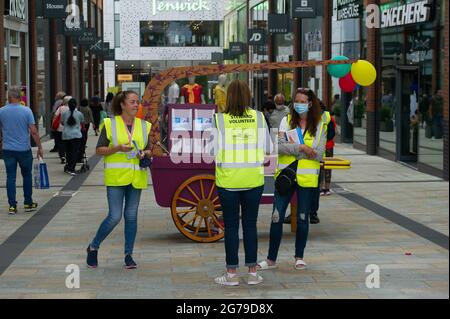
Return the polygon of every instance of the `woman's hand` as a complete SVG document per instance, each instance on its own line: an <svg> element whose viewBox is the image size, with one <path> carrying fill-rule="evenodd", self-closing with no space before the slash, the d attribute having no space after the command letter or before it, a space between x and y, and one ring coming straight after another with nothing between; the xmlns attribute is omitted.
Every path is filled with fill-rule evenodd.
<svg viewBox="0 0 450 319"><path fill-rule="evenodd" d="M123 144L118 146L119 150L120 151L125 153L129 152L133 150L133 148L126 144Z"/></svg>
<svg viewBox="0 0 450 319"><path fill-rule="evenodd" d="M299 148L300 152L304 152L307 155L309 159L313 159L317 156L317 152L313 149L303 144L301 144Z"/></svg>
<svg viewBox="0 0 450 319"><path fill-rule="evenodd" d="M140 151L139 154L139 159L141 159L146 158L144 157L150 158L152 157L152 153L151 150L146 150L144 151Z"/></svg>

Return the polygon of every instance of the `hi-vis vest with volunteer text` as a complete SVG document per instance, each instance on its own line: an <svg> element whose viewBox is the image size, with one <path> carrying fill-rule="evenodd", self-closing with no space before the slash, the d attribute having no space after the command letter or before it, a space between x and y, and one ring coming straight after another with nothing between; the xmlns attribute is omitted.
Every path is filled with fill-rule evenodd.
<svg viewBox="0 0 450 319"><path fill-rule="evenodd" d="M106 186L126 186L131 184L135 189L147 189L148 173L147 168L140 168L139 164L140 160L136 157L128 160L127 154L123 152L119 152L104 157L104 163L105 167L104 172ZM104 123L107 137L110 142L110 147L124 144L129 145L130 143L128 129L121 116L114 116L116 117L104 119ZM148 135L151 129L151 124L136 117L131 139L136 142L140 150L144 150L148 142Z"/></svg>
<svg viewBox="0 0 450 319"><path fill-rule="evenodd" d="M300 186L305 187L318 187L318 178L319 172L317 172L317 176L315 176L317 166L320 172L320 162L315 161L311 160L303 159L299 161L298 168L302 167L301 170L297 169L297 181ZM316 148L324 134L324 138L326 138L328 124L331 120L331 116L329 112L324 112L318 126L316 133L316 139L308 133L310 132L306 132L304 138L305 144L312 148ZM296 157L292 155L279 154L277 168L275 174L275 179L281 171L295 161ZM287 120L288 125L290 125L290 115L288 113ZM305 174L306 176L299 177L299 173Z"/></svg>
<svg viewBox="0 0 450 319"><path fill-rule="evenodd" d="M219 147L216 159L216 186L223 188L254 188L264 185L264 144L266 136L263 133L266 128L264 118L261 112L251 109L247 109L244 116L240 117L231 115L227 113L215 113L216 125L218 129Z"/></svg>

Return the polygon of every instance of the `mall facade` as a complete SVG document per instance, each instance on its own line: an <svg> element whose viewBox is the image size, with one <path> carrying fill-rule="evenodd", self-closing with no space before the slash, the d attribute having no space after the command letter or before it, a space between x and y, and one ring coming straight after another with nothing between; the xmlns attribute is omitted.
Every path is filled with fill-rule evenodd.
<svg viewBox="0 0 450 319"><path fill-rule="evenodd" d="M23 100L33 111L37 120L42 117L46 131L50 132L50 124L51 110L57 91L63 91L77 99L93 97L95 93L104 97L103 74L103 58L89 49L91 45L82 45L77 42L78 36L69 36L64 29L65 18L48 17L54 13L44 10L48 3L54 8L56 4L61 6L62 13L67 17L66 8L70 3L78 6L79 13L83 17L81 25L85 29L89 28L98 40L102 40L103 28L103 0L0 0L0 11L4 13L0 21L0 107L5 104L7 88L12 85L17 85L22 88Z"/></svg>
<svg viewBox="0 0 450 319"><path fill-rule="evenodd" d="M340 127L340 140L373 155L379 155L405 164L419 170L448 179L448 3L443 0L351 0L347 1L283 0L232 0L228 1L204 0L148 0L120 1L105 0L104 37L115 49L116 62L105 62L105 88L134 89L142 93L151 76L170 67L204 65L214 63L235 64L329 59L339 54L354 59L366 59L374 64L378 73L378 81L372 87L359 89L354 97L350 94L342 94L337 79L331 78L323 67L264 71L228 75L229 79L242 79L248 82L253 92L254 103L259 109L269 97L282 92L289 102L296 87L312 88L328 107L333 108ZM377 6L382 18L379 28L366 28L366 7L372 4ZM200 77L196 80L203 86L207 102L211 101L211 88L217 81L215 77ZM418 19L409 19L404 12L416 9ZM212 53L222 52L222 61L212 59ZM293 12L303 11L303 16L294 19ZM332 104L336 94L340 94L340 102ZM259 33L262 37L253 37L253 33Z"/></svg>
<svg viewBox="0 0 450 319"><path fill-rule="evenodd" d="M231 42L243 42L246 49L242 54L229 60L224 63L250 63L328 59L338 55L344 55L352 59L367 59L376 66L378 77L376 84L368 88L360 88L355 95L342 93L337 79L331 78L323 67L306 69L257 72L247 75L233 76L247 79L253 91L256 105L262 105L268 97L282 92L290 101L294 88L307 87L313 89L326 105L332 108L334 95L339 94L341 99L334 110L341 130L338 139L372 155L379 155L405 164L415 169L441 177L448 180L448 112L449 104L448 67L449 63L448 2L443 0L397 0L304 1L298 0L258 0L242 1L236 0L228 8L224 21L225 49L229 48ZM366 28L367 15L366 8L371 4L377 5L382 21L377 28ZM264 31L264 41L259 44L247 42L255 29ZM304 11L303 18L293 18L293 11L299 11L302 6L311 9ZM353 112L347 112L353 99ZM350 120L348 114L354 113Z"/></svg>
<svg viewBox="0 0 450 319"><path fill-rule="evenodd" d="M115 50L116 62L105 62L105 88L132 89L143 94L145 86L153 75L172 67L210 65L212 53L222 53L223 41L224 0L135 0L131 1L119 0L105 0L104 25L104 38ZM217 76L212 77L198 77L195 81L203 86L206 102L211 101L211 88L217 81ZM180 87L186 83L179 81Z"/></svg>

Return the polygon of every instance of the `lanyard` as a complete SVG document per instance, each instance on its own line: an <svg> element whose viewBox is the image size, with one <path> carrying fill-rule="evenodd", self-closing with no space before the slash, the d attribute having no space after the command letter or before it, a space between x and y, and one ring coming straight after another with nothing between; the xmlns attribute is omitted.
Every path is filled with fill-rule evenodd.
<svg viewBox="0 0 450 319"><path fill-rule="evenodd" d="M134 134L134 127L135 129L134 121L133 121L131 133L130 132L125 122L122 117L122 119L124 124L125 130L127 133L129 141L129 145L132 145L132 137Z"/></svg>

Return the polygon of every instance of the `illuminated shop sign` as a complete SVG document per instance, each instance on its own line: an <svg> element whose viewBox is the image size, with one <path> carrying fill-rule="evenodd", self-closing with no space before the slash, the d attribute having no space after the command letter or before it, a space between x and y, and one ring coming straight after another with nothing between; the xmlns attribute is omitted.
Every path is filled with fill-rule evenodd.
<svg viewBox="0 0 450 319"><path fill-rule="evenodd" d="M422 0L401 5L391 6L387 5L381 7L381 28L385 28L402 26L412 24L416 24L425 22L430 21L431 17L431 11L433 3L433 0Z"/></svg>
<svg viewBox="0 0 450 319"><path fill-rule="evenodd" d="M339 21L349 19L359 18L362 14L363 6L362 8L361 0L338 0L337 3L337 20Z"/></svg>
<svg viewBox="0 0 450 319"><path fill-rule="evenodd" d="M193 12L210 11L211 6L210 5L209 0L190 0L172 1L168 1L152 0L152 14L155 15L162 12L172 12L176 11L185 12Z"/></svg>

